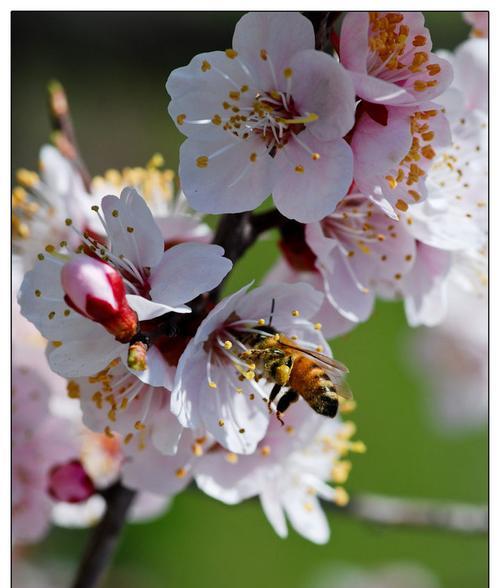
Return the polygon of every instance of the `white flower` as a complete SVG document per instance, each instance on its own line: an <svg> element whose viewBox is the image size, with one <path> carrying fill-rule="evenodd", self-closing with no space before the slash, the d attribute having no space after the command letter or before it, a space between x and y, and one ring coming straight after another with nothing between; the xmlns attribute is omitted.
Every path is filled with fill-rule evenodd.
<svg viewBox="0 0 500 588"><path fill-rule="evenodd" d="M285 216L305 222L318 220L332 211L347 191L352 180L352 153L343 138L354 124L354 91L350 76L334 58L314 49L314 32L310 21L298 13L247 13L237 24L233 39L233 49L200 54L187 66L171 72L166 88L172 99L168 110L180 130L188 137L180 151L180 176L183 189L190 204L197 210L214 213L236 212L254 209L272 192L276 206Z"/></svg>
<svg viewBox="0 0 500 588"><path fill-rule="evenodd" d="M306 284L289 285L267 285L248 292L248 286L220 302L208 315L180 358L177 370L175 386L172 393L171 409L184 427L205 429L224 447L237 453L252 453L266 432L269 416L266 401L270 391L270 383L260 376L259 369L249 361L241 358L241 354L249 350L249 345L245 344L245 337L249 334L270 336L264 329L271 319L271 310L274 304L272 327L308 349L322 348L326 354L331 352L319 329L320 325L313 325L308 319L318 311L322 301L322 295Z"/></svg>
<svg viewBox="0 0 500 588"><path fill-rule="evenodd" d="M228 504L235 504L253 496L259 496L263 510L276 532L282 537L287 536L286 514L295 530L314 543L326 543L329 537L329 527L318 498L322 498L343 505L347 502L347 494L342 487L330 487L327 482L333 479L337 483L346 482L351 463L340 459L350 450L363 452L365 448L361 442L352 442L348 439L355 431L352 423L343 424L339 417L333 420L314 414L303 400L299 400L287 413L287 423L284 428L275 420L271 421L268 431L252 455L238 455L220 448L211 450L196 466L195 479L199 487L209 495Z"/></svg>
<svg viewBox="0 0 500 588"><path fill-rule="evenodd" d="M164 239L143 199L132 189L125 189L120 197L106 196L102 201L103 217L97 209L108 238L107 247L88 236L82 235L83 242L92 252L114 268L120 275L126 287L128 304L137 314L139 321L150 320L169 312L191 312L185 303L216 286L229 271L232 262L222 257L223 249L217 246L198 243L182 243L164 251ZM65 293L61 284L61 272L66 262L72 260L73 254L66 246L61 252L49 244L40 255L34 269L26 275L20 293L20 303L23 314L37 326L43 335L49 339L48 356L52 369L65 377L76 377L94 374L107 367L112 360L120 356L126 364L130 346L118 341L99 324L71 309L64 300ZM166 362L157 346L152 344L147 351L145 368L134 373L146 383L155 386L169 386L173 380L174 367ZM100 297L106 299L105 293Z"/></svg>

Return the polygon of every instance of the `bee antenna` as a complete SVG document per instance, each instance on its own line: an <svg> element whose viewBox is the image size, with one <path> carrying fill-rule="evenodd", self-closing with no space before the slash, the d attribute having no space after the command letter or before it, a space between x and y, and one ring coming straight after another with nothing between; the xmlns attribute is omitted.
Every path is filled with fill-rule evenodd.
<svg viewBox="0 0 500 588"><path fill-rule="evenodd" d="M272 321L275 307L275 298L272 299L271 308L269 321L269 325L267 326L271 326L272 325Z"/></svg>

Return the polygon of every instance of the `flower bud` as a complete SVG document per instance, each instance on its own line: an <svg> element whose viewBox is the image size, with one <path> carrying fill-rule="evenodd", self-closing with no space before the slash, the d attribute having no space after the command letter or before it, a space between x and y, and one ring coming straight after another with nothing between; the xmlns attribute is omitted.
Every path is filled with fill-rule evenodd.
<svg viewBox="0 0 500 588"><path fill-rule="evenodd" d="M54 500L71 503L79 503L86 500L95 493L95 488L91 479L85 471L80 461L76 459L60 465L53 467L49 473L48 493Z"/></svg>
<svg viewBox="0 0 500 588"><path fill-rule="evenodd" d="M79 313L94 321L99 323L119 341L126 344L137 332L138 326L137 314L130 307L126 299L126 292L122 277L114 268L103 262L85 255L80 255L64 265L61 274L61 281L65 296L66 303Z"/></svg>

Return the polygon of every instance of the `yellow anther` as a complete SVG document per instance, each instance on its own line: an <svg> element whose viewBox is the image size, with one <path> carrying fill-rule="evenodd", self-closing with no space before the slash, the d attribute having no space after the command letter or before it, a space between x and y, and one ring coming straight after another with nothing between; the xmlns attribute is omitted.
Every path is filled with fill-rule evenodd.
<svg viewBox="0 0 500 588"><path fill-rule="evenodd" d="M208 165L209 160L207 156L199 156L196 160L196 164L198 168L206 168Z"/></svg>
<svg viewBox="0 0 500 588"><path fill-rule="evenodd" d="M139 420L134 423L134 428L139 431L141 431L145 430L146 427L145 427L144 423L143 423Z"/></svg>
<svg viewBox="0 0 500 588"><path fill-rule="evenodd" d="M385 177L391 189L395 189L397 187L398 183L396 179L392 176L389 175Z"/></svg>
<svg viewBox="0 0 500 588"><path fill-rule="evenodd" d="M225 349L229 350L231 349L233 345L231 341L227 340L226 340L223 345Z"/></svg>
<svg viewBox="0 0 500 588"><path fill-rule="evenodd" d="M298 165L294 167L295 171L295 172L300 173L304 173L304 167L302 165Z"/></svg>
<svg viewBox="0 0 500 588"><path fill-rule="evenodd" d="M321 330L322 326L322 324L318 322L314 324L314 329L317 330Z"/></svg>
<svg viewBox="0 0 500 588"><path fill-rule="evenodd" d="M210 64L207 60L203 60L203 61L201 65L201 70L204 72L206 72L210 70L211 69L211 65Z"/></svg>
<svg viewBox="0 0 500 588"><path fill-rule="evenodd" d="M63 344L63 342L61 341L52 341L51 343L54 348L58 348L62 346Z"/></svg>
<svg viewBox="0 0 500 588"><path fill-rule="evenodd" d="M66 218L65 221L65 225L67 226L71 226L72 224L72 219L70 218Z"/></svg>
<svg viewBox="0 0 500 588"><path fill-rule="evenodd" d="M213 124L218 126L219 125L222 123L222 119L220 115L217 114L213 116L211 120Z"/></svg>
<svg viewBox="0 0 500 588"><path fill-rule="evenodd" d="M67 384L67 394L69 398L75 399L80 398L80 387L78 383L73 380L69 380Z"/></svg>
<svg viewBox="0 0 500 588"><path fill-rule="evenodd" d="M293 426L289 425L288 424L285 428L286 433L291 435L294 434L295 430Z"/></svg>
<svg viewBox="0 0 500 588"><path fill-rule="evenodd" d="M300 315L300 311L298 310L293 310L291 313L292 316L295 317L299 317Z"/></svg>
<svg viewBox="0 0 500 588"><path fill-rule="evenodd" d="M350 450L354 453L364 454L367 450L366 445L364 442L360 441L356 441L351 444Z"/></svg>
<svg viewBox="0 0 500 588"><path fill-rule="evenodd" d="M267 445L264 445L260 450L261 455L265 457L269 456L271 453L271 447Z"/></svg>
<svg viewBox="0 0 500 588"><path fill-rule="evenodd" d="M176 477L181 479L185 477L187 475L187 471L185 468L181 467L182 468L178 468L175 473Z"/></svg>
<svg viewBox="0 0 500 588"><path fill-rule="evenodd" d="M181 126L185 121L187 117L186 118L186 114L179 114L176 118L177 123Z"/></svg>
<svg viewBox="0 0 500 588"><path fill-rule="evenodd" d="M257 324L259 325L257 326L264 326L266 323L265 319L261 318L262 319L259 319Z"/></svg>
<svg viewBox="0 0 500 588"><path fill-rule="evenodd" d="M248 380L253 380L255 377L255 373L253 370L249 370L244 373L244 377Z"/></svg>
<svg viewBox="0 0 500 588"><path fill-rule="evenodd" d="M288 67L284 69L283 72L284 77L287 79L291 78L293 74L293 72L292 68Z"/></svg>
<svg viewBox="0 0 500 588"><path fill-rule="evenodd" d="M119 211L116 209L115 208L112 212L112 216L115 218L117 218L119 215Z"/></svg>
<svg viewBox="0 0 500 588"><path fill-rule="evenodd" d="M16 180L21 184L29 188L35 186L39 181L39 175L34 172L24 169L19 169L16 174Z"/></svg>
<svg viewBox="0 0 500 588"><path fill-rule="evenodd" d="M127 226L127 232L129 233L133 233L135 229L133 229L135 228L131 226Z"/></svg>
<svg viewBox="0 0 500 588"><path fill-rule="evenodd" d="M348 413L352 412L356 409L357 405L355 401L351 399L347 400L345 399L341 399L340 406L339 408L341 413L345 414Z"/></svg>
<svg viewBox="0 0 500 588"><path fill-rule="evenodd" d="M323 347L322 346L318 346L315 348L316 352L321 353L324 351Z"/></svg>
<svg viewBox="0 0 500 588"><path fill-rule="evenodd" d="M265 49L261 49L260 52L260 58L265 61L267 60L268 56L267 51Z"/></svg>
<svg viewBox="0 0 500 588"><path fill-rule="evenodd" d="M106 426L104 429L104 434L109 438L114 438L114 435L109 426Z"/></svg>
<svg viewBox="0 0 500 588"><path fill-rule="evenodd" d="M404 212L407 210L408 210L408 205L404 200L400 199L397 200L395 207Z"/></svg>
<svg viewBox="0 0 500 588"><path fill-rule="evenodd" d="M223 419L219 419L218 421L218 425L221 427L225 426L224 425L224 421Z"/></svg>
<svg viewBox="0 0 500 588"><path fill-rule="evenodd" d="M236 50L232 49L227 49L225 50L225 54L229 59L233 59L237 57L238 53Z"/></svg>
<svg viewBox="0 0 500 588"><path fill-rule="evenodd" d="M416 91L422 91L426 90L427 86L426 82L421 80L416 80L413 86Z"/></svg>
<svg viewBox="0 0 500 588"><path fill-rule="evenodd" d="M336 487L335 490L335 496L334 501L336 505L341 506L346 506L349 502L349 496L345 489L342 487Z"/></svg>
<svg viewBox="0 0 500 588"><path fill-rule="evenodd" d="M238 462L238 455L232 452L228 452L225 456L225 459L228 463L235 464Z"/></svg>
<svg viewBox="0 0 500 588"><path fill-rule="evenodd" d="M233 100L239 100L240 98L240 92L236 91L230 91L228 94L229 97Z"/></svg>
<svg viewBox="0 0 500 588"><path fill-rule="evenodd" d="M310 122L313 122L319 119L318 115L314 113L309 113L309 114L303 117L296 118L292 119L279 119L279 121L288 124L306 124Z"/></svg>
<svg viewBox="0 0 500 588"><path fill-rule="evenodd" d="M209 381L208 384L209 387L213 389L216 389L217 388L217 384L215 382L211 381Z"/></svg>
<svg viewBox="0 0 500 588"><path fill-rule="evenodd" d="M124 397L121 402L120 404L120 408L121 410L125 410L127 408L128 404L128 398L126 397Z"/></svg>
<svg viewBox="0 0 500 588"><path fill-rule="evenodd" d="M311 156L312 160L316 161L320 159L320 157L321 157L319 153L315 152L316 153L312 153Z"/></svg>
<svg viewBox="0 0 500 588"><path fill-rule="evenodd" d="M197 457L201 457L203 454L203 446L199 443L194 443L191 448L193 454Z"/></svg>

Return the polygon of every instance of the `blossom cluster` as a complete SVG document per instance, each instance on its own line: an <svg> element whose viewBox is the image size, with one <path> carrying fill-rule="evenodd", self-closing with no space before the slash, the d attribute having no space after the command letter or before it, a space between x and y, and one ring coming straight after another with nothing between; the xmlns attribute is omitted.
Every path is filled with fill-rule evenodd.
<svg viewBox="0 0 500 588"><path fill-rule="evenodd" d="M41 148L41 175L21 169L13 193L14 283L22 317L15 306L14 401L14 518L18 542L40 538L51 519L62 524L83 524L98 520L104 510L103 490L118 480L139 493L130 517L142 518L164 509L169 499L193 482L206 494L231 505L256 496L277 534L287 536L287 520L302 535L318 544L328 541L329 528L318 498L344 505L349 498L343 487L352 466L347 454L365 451L353 422L344 418L354 405L346 380L347 367L335 358L326 339L345 333L370 317L377 297L403 300L409 324L434 326L446 320L449 301L459 289L474 297L485 297L487 230L487 105L478 89L486 86L487 40L473 37L450 55L435 54L421 13L347 13L329 51L316 51L313 25L300 13L247 13L236 25L232 48L198 55L168 76L169 114L186 139L180 150L180 191L158 155L146 167L112 170L86 184L74 164L52 145ZM203 219L202 213L226 214L252 212L270 195L279 214L281 259L258 288L251 283L220 300L218 293L233 264ZM479 79L475 87L464 81L472 61ZM34 511L40 524L32 526Z"/></svg>

